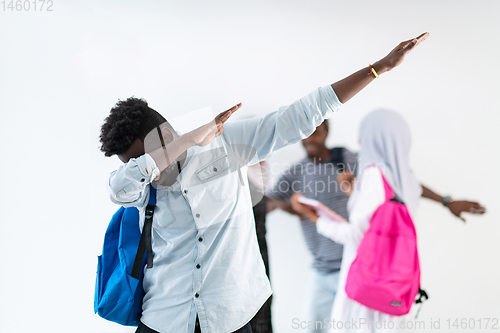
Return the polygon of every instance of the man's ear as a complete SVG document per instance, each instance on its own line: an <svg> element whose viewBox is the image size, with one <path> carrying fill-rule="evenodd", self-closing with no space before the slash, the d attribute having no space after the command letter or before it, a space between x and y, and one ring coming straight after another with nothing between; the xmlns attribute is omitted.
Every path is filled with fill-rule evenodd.
<svg viewBox="0 0 500 333"><path fill-rule="evenodd" d="M171 130L166 127L165 127L161 129L161 133L165 144L167 144L173 141L174 139L174 135Z"/></svg>

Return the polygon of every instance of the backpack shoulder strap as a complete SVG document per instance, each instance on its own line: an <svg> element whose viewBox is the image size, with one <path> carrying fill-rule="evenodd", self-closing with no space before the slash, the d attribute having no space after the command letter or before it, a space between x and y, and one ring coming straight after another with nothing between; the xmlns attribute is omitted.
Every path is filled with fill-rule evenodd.
<svg viewBox="0 0 500 333"><path fill-rule="evenodd" d="M157 189L152 184L148 185L150 186L150 195L149 199L148 204L149 205L155 206L156 204L156 197Z"/></svg>
<svg viewBox="0 0 500 333"><path fill-rule="evenodd" d="M146 208L145 215L145 220L137 252L132 270L131 276L138 279L143 265L142 265L145 254L147 250L147 267L149 268L153 267L152 237L152 226L154 210L156 205L156 188L150 183L150 195L148 204Z"/></svg>
<svg viewBox="0 0 500 333"><path fill-rule="evenodd" d="M395 195L395 193L387 182L381 170L380 169L380 174L381 174L384 186L385 194L385 200L388 201L394 199Z"/></svg>
<svg viewBox="0 0 500 333"><path fill-rule="evenodd" d="M405 204L402 200L398 198L390 186L387 182L382 172L381 172L384 184L385 193L386 199L386 201L390 201L397 202L403 205L405 205Z"/></svg>
<svg viewBox="0 0 500 333"><path fill-rule="evenodd" d="M330 161L338 168L341 173L345 170L344 157L344 148L342 147L335 147L331 149L331 157Z"/></svg>
<svg viewBox="0 0 500 333"><path fill-rule="evenodd" d="M343 157L343 147L335 147L331 149L331 161L335 163L343 163L344 158Z"/></svg>
<svg viewBox="0 0 500 333"><path fill-rule="evenodd" d="M383 182L384 189L385 195L385 202L390 201L395 201L392 199L395 199L395 193L387 182L383 173L380 167L379 168L376 164L372 164L366 167L369 168L377 168L379 171L381 175Z"/></svg>

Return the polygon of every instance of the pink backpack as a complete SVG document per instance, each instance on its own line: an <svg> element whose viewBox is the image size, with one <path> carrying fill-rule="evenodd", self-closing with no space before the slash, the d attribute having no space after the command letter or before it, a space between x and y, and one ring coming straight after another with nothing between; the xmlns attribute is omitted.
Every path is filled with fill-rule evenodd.
<svg viewBox="0 0 500 333"><path fill-rule="evenodd" d="M348 297L372 309L392 315L400 316L409 312L417 294L420 290L420 297L417 303L422 303L422 297L428 298L426 293L420 289L420 269L415 228L406 206L394 197L394 193L382 174L385 191L385 201L375 212L370 221L370 225L359 246L356 257L352 264L348 273L345 289Z"/></svg>

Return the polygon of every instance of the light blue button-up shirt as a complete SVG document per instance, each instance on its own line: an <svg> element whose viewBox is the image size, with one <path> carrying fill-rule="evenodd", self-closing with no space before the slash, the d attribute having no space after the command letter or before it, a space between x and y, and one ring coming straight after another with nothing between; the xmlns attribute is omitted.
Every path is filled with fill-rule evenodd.
<svg viewBox="0 0 500 333"><path fill-rule="evenodd" d="M181 172L173 186L157 186L157 205L155 210L152 232L154 259L152 268L145 269L143 311L141 321L150 328L163 333L194 332L195 319L198 315L202 332L218 333L235 331L248 323L272 293L258 246L247 175L247 166L266 159L273 152L308 136L341 105L331 86L318 89L292 104L262 118L246 119L225 124L223 134L206 147L190 147ZM124 206L135 206L139 208L141 231L144 221L144 213L149 197L149 186L160 172L150 155L146 154L124 164L110 175L109 186L111 201Z"/></svg>

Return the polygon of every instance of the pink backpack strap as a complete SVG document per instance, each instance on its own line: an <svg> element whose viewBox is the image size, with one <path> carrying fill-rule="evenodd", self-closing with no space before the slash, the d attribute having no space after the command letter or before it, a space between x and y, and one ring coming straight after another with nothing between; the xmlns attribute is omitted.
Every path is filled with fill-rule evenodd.
<svg viewBox="0 0 500 333"><path fill-rule="evenodd" d="M383 173L381 169L375 164L371 164L373 165L369 165L367 168L373 167L377 167L379 170L382 177L383 182L384 186L385 194L385 201L389 201L395 197L395 193L387 182Z"/></svg>
<svg viewBox="0 0 500 333"><path fill-rule="evenodd" d="M380 172L383 180L385 192L385 200L388 201L394 198L395 196L395 194L390 186L387 182L384 175L383 174L381 170Z"/></svg>

